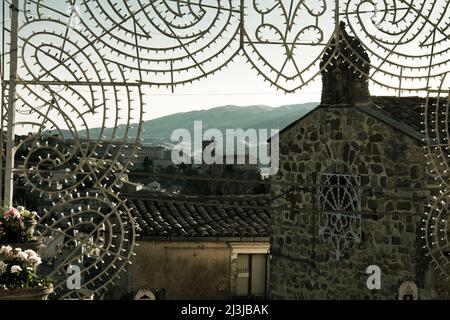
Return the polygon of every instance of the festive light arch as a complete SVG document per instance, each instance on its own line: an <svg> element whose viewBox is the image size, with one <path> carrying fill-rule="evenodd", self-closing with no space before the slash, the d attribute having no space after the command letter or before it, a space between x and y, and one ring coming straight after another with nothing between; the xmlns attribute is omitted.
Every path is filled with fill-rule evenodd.
<svg viewBox="0 0 450 320"><path fill-rule="evenodd" d="M0 157L13 158L12 146L23 151L23 157L5 179L12 179L12 173L23 178L27 186L54 203L43 215L40 233L55 242L65 239L60 245L58 255L77 254L71 242L103 241L108 237L120 241L107 247L106 252L116 256L115 247L129 243L119 256L126 262L133 250L135 233L132 219L126 206L115 191L132 164L135 151L139 146L143 114L146 108L143 87L164 87L172 89L212 76L241 56L269 85L286 93L299 91L309 84L333 62L332 57L320 67L320 60L332 41L340 41L333 55L338 56L343 48L354 50L348 41L339 34L339 22L344 21L350 33L358 38L370 57L370 61L354 51L358 62L346 61L357 73L370 79L373 84L402 93L419 92L432 95L430 88L439 86L450 70L449 46L450 42L450 3L445 0L408 1L404 0L321 0L317 1L301 0L199 0L105 1L91 0L69 1L63 5L57 0L13 0L12 13L19 19L17 33L3 13L2 80L3 87L2 126L14 138L11 128L23 126L37 133L23 137L18 141L10 140ZM435 198L438 209L449 189L445 185L447 171L441 148L430 145L426 150L435 167L433 173L444 185L441 198ZM119 259L103 259L85 267L86 273L95 265L113 280L124 268ZM73 232L91 223L83 234L95 234L107 224L120 226L109 230L109 236L78 237ZM94 212L85 205L77 204L89 202L102 203L105 212ZM430 229L436 219L427 218L424 225L427 236L437 237ZM100 292L107 287L93 279L88 289ZM62 297L72 297L74 292L65 292L61 283L55 290ZM11 66L12 78L4 71L15 59L18 63L16 72ZM437 242L430 238L427 247L432 256ZM425 131L433 130L432 124L425 119ZM434 263L441 267L444 261L437 257ZM54 269L62 272L68 261ZM368 74L360 65L371 65ZM8 2L3 1L3 12L9 8ZM98 120L96 128L91 127L93 118ZM17 42L17 57L14 48L14 38ZM119 167L109 164L117 162L124 164ZM428 217L433 217L433 203ZM105 249L103 242L97 248ZM435 159L436 151L442 155ZM64 207L73 203L73 208Z"/></svg>

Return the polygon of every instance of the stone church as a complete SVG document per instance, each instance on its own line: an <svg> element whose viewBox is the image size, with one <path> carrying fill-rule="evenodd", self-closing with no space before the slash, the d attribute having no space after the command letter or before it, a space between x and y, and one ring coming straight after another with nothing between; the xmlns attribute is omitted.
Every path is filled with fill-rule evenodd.
<svg viewBox="0 0 450 320"><path fill-rule="evenodd" d="M271 193L274 198L272 215L273 231L271 242L271 298L276 299L444 299L450 296L449 284L440 279L428 261L423 248L421 221L430 197L437 189L426 166L421 119L425 99L416 97L370 97L367 76L370 72L369 58L359 41L345 32L345 24L340 24L339 33L346 40L339 42L340 55L334 56L336 42L332 40L323 57L321 66L327 66L322 73L323 85L321 105L282 130L280 134L280 171L273 179ZM403 290L406 284L410 293Z"/></svg>

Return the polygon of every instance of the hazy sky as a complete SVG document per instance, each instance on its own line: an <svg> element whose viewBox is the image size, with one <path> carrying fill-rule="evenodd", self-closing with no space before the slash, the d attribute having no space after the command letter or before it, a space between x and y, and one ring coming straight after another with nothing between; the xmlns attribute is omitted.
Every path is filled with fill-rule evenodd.
<svg viewBox="0 0 450 320"><path fill-rule="evenodd" d="M275 107L288 104L296 104L308 102L316 102L320 101L321 89L321 81L318 77L315 82L301 90L295 93L286 94L265 82L262 79L255 71L250 69L241 56L236 61L230 64L229 67L218 73L189 85L175 89L175 94L163 89L155 90L151 90L148 96L149 104L151 109L147 117L152 118L177 112L183 112L196 109L205 109L213 107L228 105L236 105L240 106L253 105L267 105Z"/></svg>
<svg viewBox="0 0 450 320"><path fill-rule="evenodd" d="M175 113L227 105L256 105L261 104L277 107L283 105L320 101L321 89L321 81L320 76L308 85L293 93L286 94L269 85L257 71L251 69L245 57L237 56L228 66L216 73L193 83L176 87L174 94L167 88L143 87L146 114L142 120L147 120ZM423 22L423 14L414 24L413 19L418 16L414 10L421 10L425 13L435 2L435 17L431 16L431 20L439 21L442 6L448 7L445 0L425 1L425 8L420 8L419 1L410 3L415 8L404 17L400 15L407 11L398 6L396 16L384 20L385 25L375 23L384 17L383 9L387 2L389 8L393 8L391 2L373 1L374 5L364 1L366 13L361 15L371 34L380 36L378 45L371 46L375 51L375 55L371 55L372 63L386 72L400 73L395 67L396 63L406 67L422 65L427 66L427 58L422 59L420 55L428 55L434 51L426 42L430 40L430 33L435 29L439 30L437 38L445 36L444 20L435 24ZM59 16L63 23L58 24L51 21L38 21L23 28L20 34L24 39L30 36L30 45L24 55L28 55L27 61L29 69L21 69L21 77L28 78L35 72L40 75L43 68L48 70L58 65L57 61L41 54L38 60L34 61L33 46L39 46L55 55L59 54L59 48L63 47L66 53L75 52L77 47L68 42L73 41L83 44L84 39L69 29L67 41L45 33L50 30L62 34L67 30L68 4L59 0L45 2L49 6L38 10L44 20L46 16ZM318 21L322 33L322 38L318 46L300 45L295 48L296 62L302 68L308 66L320 53L332 35L334 28L334 1L317 0L301 2L314 12L319 12L322 3L328 4L325 11ZM113 19L109 21L99 13L92 18L84 5L80 5L80 18L87 23L92 30L101 29L96 27L96 22L106 28L113 26L115 18L121 20L116 11L105 2L99 2ZM416 28L404 34L411 37L404 46L388 42L405 40L401 35L389 38L385 31L394 28L388 24L395 19L403 20L395 26L403 31L410 23L415 26L425 26L415 34ZM107 42L112 44L114 49L126 51L133 55L133 45L127 46L122 43L132 43L134 39L125 31L114 34L117 38L101 37ZM284 49L277 46L264 45L261 50L264 58L278 67L283 63ZM86 48L84 53L93 57L99 53L114 63L136 65L136 61L126 60L112 54L100 44L95 44L101 50L97 53L95 48ZM248 15L246 28L252 38L261 22L259 15L251 12L252 7L250 3L246 9ZM167 47L176 43L176 39L166 39L153 30L148 45L150 47L160 46ZM296 17L297 27L313 26L316 22L315 18L301 7L301 15ZM232 22L215 47L220 47L238 26L239 14L234 13ZM98 126L105 115L111 116L111 110L116 107L111 105L95 116L87 117L90 126ZM370 87L372 95L396 95L398 92L377 86L372 81ZM446 64L437 64L441 61L445 62L448 56L440 54L431 60L439 67L433 69L434 73L445 72ZM381 72L373 77L392 86L398 86L398 78L391 79ZM404 70L403 77L422 75L427 75L427 68L412 70ZM83 63L82 67L90 73L98 71L88 60L78 55L77 59ZM60 78L72 80L70 70L59 67L55 73ZM158 58L164 58L181 54L175 51L151 52ZM346 0L341 2L343 11L348 2L350 10L355 10L360 1ZM308 38L297 38L307 43L314 42L318 32L314 30L308 33ZM274 25L283 26L279 12L272 16L268 15ZM271 41L277 37L273 28L266 28L264 36ZM77 106L76 98L68 97L69 102L73 102L76 110L87 109L80 101ZM129 2L135 10L139 10L144 2L136 0ZM88 88L77 87L80 97L89 96ZM315 64L305 76L307 78L318 70L319 66ZM442 50L447 44L444 37L435 50ZM30 100L29 103L34 105L48 101L51 97L47 95L41 102ZM159 81L162 76L149 74L146 79ZM177 9L177 1L166 1L173 10ZM283 5L287 9L290 3L301 3L297 1L283 0ZM400 53L400 55L392 54L379 46L384 46ZM210 10L204 21L214 17L214 10ZM141 15L136 18L145 22L150 16ZM287 69L286 74L295 75L295 68ZM127 98L125 92L119 92L118 99ZM214 0L203 0L203 4L215 4ZM95 9L94 2L88 2L87 8ZM123 26L129 30L135 27L133 23ZM130 77L136 79L136 74L130 69ZM113 92L106 92L106 98L113 97ZM394 63L394 67L384 62L386 59ZM35 7L33 3L29 8L34 12ZM415 85L405 80L404 85ZM352 31L356 33L362 32L358 28ZM99 75L104 76L103 72L99 67ZM270 3L255 1L260 5ZM224 56L229 48L224 46ZM154 12L150 19L157 19ZM187 15L182 19L188 19L193 15ZM82 124L73 123L74 128ZM145 57L146 51L139 53ZM218 58L217 64L224 62ZM154 2L164 4L162 0ZM296 32L288 37L295 37ZM5 20L8 26L8 15ZM59 117L55 113L54 120ZM411 92L410 94L425 94ZM60 123L65 119L55 121ZM93 33L100 34L101 30ZM432 85L436 87L436 80ZM9 40L2 39L3 43ZM425 85L422 79L421 86ZM42 35L38 33L45 30ZM148 44L141 43L144 47Z"/></svg>

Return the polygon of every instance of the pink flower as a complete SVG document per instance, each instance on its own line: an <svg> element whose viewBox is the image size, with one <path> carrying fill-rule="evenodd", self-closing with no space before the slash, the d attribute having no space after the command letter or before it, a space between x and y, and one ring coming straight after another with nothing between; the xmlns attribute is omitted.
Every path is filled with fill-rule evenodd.
<svg viewBox="0 0 450 320"><path fill-rule="evenodd" d="M12 207L8 209L4 215L4 218L7 220L11 218L16 219L20 219L20 212L15 208Z"/></svg>

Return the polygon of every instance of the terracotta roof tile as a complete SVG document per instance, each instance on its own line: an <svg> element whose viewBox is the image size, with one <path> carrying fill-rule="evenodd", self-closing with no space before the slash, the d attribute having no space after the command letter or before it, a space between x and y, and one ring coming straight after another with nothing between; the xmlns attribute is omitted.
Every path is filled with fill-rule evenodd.
<svg viewBox="0 0 450 320"><path fill-rule="evenodd" d="M422 113L424 109L423 108L426 102L425 98L414 97L372 96L371 98L372 102L376 105L376 109L381 112L390 117L398 121L408 125L416 131L420 132L424 127L422 123L423 119Z"/></svg>
<svg viewBox="0 0 450 320"><path fill-rule="evenodd" d="M183 237L269 237L271 228L269 197L265 195L257 196L238 196L204 197L173 196L157 194L143 194L139 193L134 195L124 195L132 214L135 218L140 230L140 235L154 237L162 236Z"/></svg>

